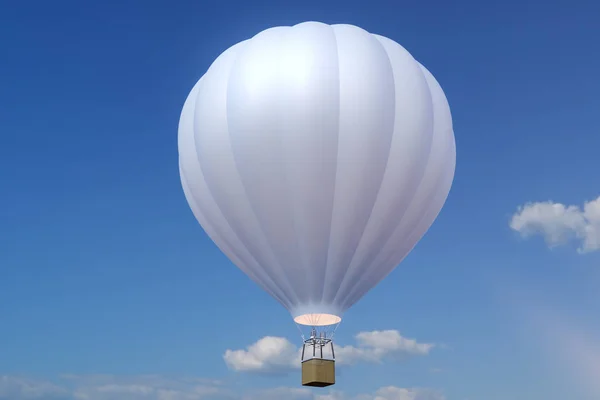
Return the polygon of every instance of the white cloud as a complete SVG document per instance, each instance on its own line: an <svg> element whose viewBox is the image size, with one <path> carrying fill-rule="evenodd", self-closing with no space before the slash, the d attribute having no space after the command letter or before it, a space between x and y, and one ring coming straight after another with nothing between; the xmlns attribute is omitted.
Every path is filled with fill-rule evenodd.
<svg viewBox="0 0 600 400"><path fill-rule="evenodd" d="M298 349L290 342L286 338L267 336L248 346L246 350L227 350L223 356L226 363L230 369L238 371L254 371L273 372L281 370L288 370L297 366L299 358Z"/></svg>
<svg viewBox="0 0 600 400"><path fill-rule="evenodd" d="M445 400L444 395L429 389L408 389L391 386L381 388L373 393L353 396L336 391L330 391L324 394L304 387L283 387L259 390L246 393L235 393L216 381L194 378L171 378L154 375L140 376L91 375L86 376L67 375L62 378L60 385L42 380L27 379L13 376L0 376L0 400L169 400L202 400L206 399L239 400L406 400Z"/></svg>
<svg viewBox="0 0 600 400"><path fill-rule="evenodd" d="M336 346L336 364L341 365L349 365L361 362L379 363L387 358L396 359L412 355L427 355L434 345L426 343L419 343L415 340L403 337L397 330L387 330L383 331L361 332L355 338L358 345ZM223 357L229 368L236 371L257 372L286 372L292 369L300 367L300 349L286 339L279 337L265 337L243 350L227 350Z"/></svg>
<svg viewBox="0 0 600 400"><path fill-rule="evenodd" d="M518 208L517 212L511 217L510 227L526 238L536 235L542 235L549 248L564 244L573 239L580 241L579 252L584 253L600 250L600 196L596 199L585 203L583 208L573 205L567 206L561 203L547 202L528 203Z"/></svg>

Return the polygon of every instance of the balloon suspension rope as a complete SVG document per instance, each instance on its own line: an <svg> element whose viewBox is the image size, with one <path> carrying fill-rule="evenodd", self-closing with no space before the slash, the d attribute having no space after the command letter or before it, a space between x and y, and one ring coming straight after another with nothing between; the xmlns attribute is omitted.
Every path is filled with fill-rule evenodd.
<svg viewBox="0 0 600 400"><path fill-rule="evenodd" d="M298 330L299 330L301 338L302 338L303 342L305 342L306 338L305 340L304 332L303 334L301 327L300 329L300 324L298 324L298 323L294 321L296 325Z"/></svg>
<svg viewBox="0 0 600 400"><path fill-rule="evenodd" d="M315 355L316 346L319 345L321 349L321 359L323 356L323 346L327 344L331 345L331 355L335 361L335 355L333 341L334 336L341 322L341 321L336 324L334 324L333 329L329 331L329 336L327 328L320 332L319 334L316 326L312 326L311 331L311 338L307 341L302 330L299 323L295 323L299 331L303 341L301 360L304 360L306 346L307 344L313 347L313 358Z"/></svg>

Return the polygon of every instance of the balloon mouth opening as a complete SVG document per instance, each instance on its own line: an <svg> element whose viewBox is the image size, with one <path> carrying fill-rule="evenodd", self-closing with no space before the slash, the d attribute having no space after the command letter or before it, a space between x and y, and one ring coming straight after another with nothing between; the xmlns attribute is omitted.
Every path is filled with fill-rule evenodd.
<svg viewBox="0 0 600 400"><path fill-rule="evenodd" d="M294 320L297 324L301 325L312 326L324 326L333 325L337 324L341 322L342 318L336 315L323 313L316 314L305 314L295 317Z"/></svg>

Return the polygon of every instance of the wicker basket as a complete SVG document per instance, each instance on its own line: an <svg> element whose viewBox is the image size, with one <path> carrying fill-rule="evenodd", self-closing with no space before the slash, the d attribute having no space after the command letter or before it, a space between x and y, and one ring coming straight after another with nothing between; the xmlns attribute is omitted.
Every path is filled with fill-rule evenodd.
<svg viewBox="0 0 600 400"><path fill-rule="evenodd" d="M335 383L335 361L315 358L302 362L302 386L324 387L336 384Z"/></svg>

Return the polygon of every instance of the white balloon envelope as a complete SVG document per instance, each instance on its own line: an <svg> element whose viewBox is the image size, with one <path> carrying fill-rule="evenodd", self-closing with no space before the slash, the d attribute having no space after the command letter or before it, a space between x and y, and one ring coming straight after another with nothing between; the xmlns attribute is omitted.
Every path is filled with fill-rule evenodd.
<svg viewBox="0 0 600 400"><path fill-rule="evenodd" d="M290 311L297 324L319 326L339 323L345 311L385 277L403 260L432 224L446 200L454 177L456 153L451 114L445 95L435 78L398 43L354 26L309 22L289 27L278 27L266 30L222 53L192 89L181 112L178 137L180 176L187 201L203 229L230 260Z"/></svg>

